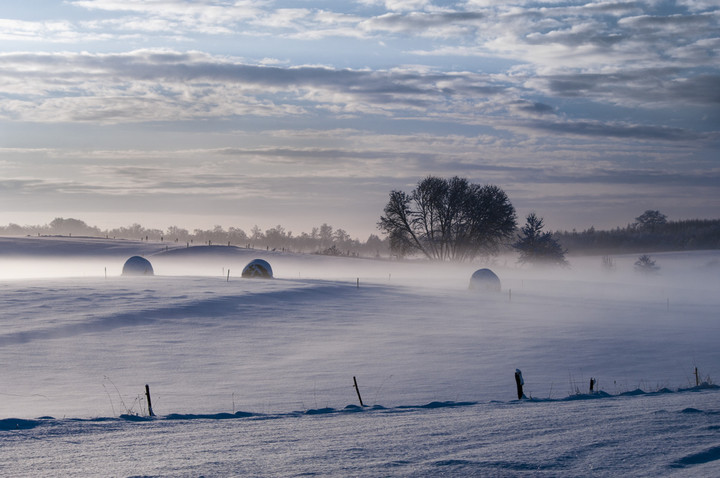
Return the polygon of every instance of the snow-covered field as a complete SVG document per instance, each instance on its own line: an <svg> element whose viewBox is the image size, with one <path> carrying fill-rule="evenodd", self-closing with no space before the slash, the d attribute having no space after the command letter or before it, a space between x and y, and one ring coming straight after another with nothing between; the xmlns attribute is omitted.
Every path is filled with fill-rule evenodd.
<svg viewBox="0 0 720 478"><path fill-rule="evenodd" d="M641 277L631 270L637 256L615 257L615 271L603 271L600 258L571 258L572 269L549 272L515 267L514 258L500 259L490 266L502 278L503 291L497 294L468 291L468 278L479 265L452 266L287 254L219 246L206 247L82 238L0 238L0 473L5 476L655 476L716 476L720 458L720 391L711 382L720 376L720 252L652 254L661 268L659 276ZM156 277L120 277L124 259L140 253L152 261ZM272 263L275 280L240 279L242 267L256 257ZM514 369L522 369L528 400L516 400ZM155 418L148 418L144 384L149 384ZM600 393L589 395L590 377L597 379ZM352 378L356 377L365 407L361 409ZM695 366L704 385L696 387Z"/></svg>

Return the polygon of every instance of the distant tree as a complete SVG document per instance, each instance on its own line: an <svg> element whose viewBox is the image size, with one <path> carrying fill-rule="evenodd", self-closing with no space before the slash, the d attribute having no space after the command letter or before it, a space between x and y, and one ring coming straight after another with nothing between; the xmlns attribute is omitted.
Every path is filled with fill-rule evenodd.
<svg viewBox="0 0 720 478"><path fill-rule="evenodd" d="M255 225L251 230L251 235L250 237L252 241L261 241L264 239L264 235L262 231L259 227L259 226Z"/></svg>
<svg viewBox="0 0 720 478"><path fill-rule="evenodd" d="M53 234L66 235L70 234L83 235L100 235L101 231L96 227L88 226L84 221L71 218L55 218L49 225L50 229Z"/></svg>
<svg viewBox="0 0 720 478"><path fill-rule="evenodd" d="M320 242L320 246L324 248L328 247L332 244L333 240L333 230L332 226L328 225L327 223L323 223L319 229L318 237Z"/></svg>
<svg viewBox="0 0 720 478"><path fill-rule="evenodd" d="M246 233L240 228L230 227L228 231L228 238L227 236L228 241L234 244L244 244L248 242L248 237Z"/></svg>
<svg viewBox="0 0 720 478"><path fill-rule="evenodd" d="M526 217L526 223L521 229L521 233L513 246L520 254L518 262L523 263L567 266L568 262L565 258L566 251L554 237L551 232L543 232L544 224L542 219L533 212Z"/></svg>
<svg viewBox="0 0 720 478"><path fill-rule="evenodd" d="M665 225L667 222L667 216L661 213L657 210L647 210L635 219L635 224L638 229L643 231L650 232L654 232L658 226Z"/></svg>
<svg viewBox="0 0 720 478"><path fill-rule="evenodd" d="M340 229L335 230L333 234L333 241L339 244L342 245L352 240L349 234L344 230L340 228Z"/></svg>
<svg viewBox="0 0 720 478"><path fill-rule="evenodd" d="M341 256L342 252L338 249L336 245L332 245L332 246L318 253L322 255L337 256Z"/></svg>
<svg viewBox="0 0 720 478"><path fill-rule="evenodd" d="M614 271L616 267L614 259L610 256L604 255L601 260L602 266L604 270L609 272Z"/></svg>
<svg viewBox="0 0 720 478"><path fill-rule="evenodd" d="M190 234L188 230L177 226L171 226L167 228L165 235L170 241L176 240L184 242L189 241Z"/></svg>
<svg viewBox="0 0 720 478"><path fill-rule="evenodd" d="M117 228L110 231L110 235L120 237L128 238L137 239L141 238L145 236L145 228L141 225L137 223L134 223L130 226Z"/></svg>
<svg viewBox="0 0 720 478"><path fill-rule="evenodd" d="M390 198L377 227L388 235L392 252L401 256L418 252L433 260L467 261L479 256L497 253L502 243L510 238L516 226L515 210L504 191L497 186L472 184L465 178L454 177L450 179L429 176L419 182L417 186L410 194L395 190L390 192Z"/></svg>
<svg viewBox="0 0 720 478"><path fill-rule="evenodd" d="M644 274L655 274L659 272L660 268L652 258L648 255L641 255L638 259L634 264L634 267L637 272Z"/></svg>
<svg viewBox="0 0 720 478"><path fill-rule="evenodd" d="M14 236L18 236L27 234L29 227L23 227L14 223L10 223L6 226L0 228L0 232L3 235Z"/></svg>
<svg viewBox="0 0 720 478"><path fill-rule="evenodd" d="M268 247L273 248L281 248L287 245L292 236L292 232L286 232L284 228L280 224L275 227L265 231L265 242Z"/></svg>
<svg viewBox="0 0 720 478"><path fill-rule="evenodd" d="M364 250L371 252L375 257L379 257L381 252L385 249L386 245L379 236L375 235L376 234L371 234L368 238L364 246Z"/></svg>

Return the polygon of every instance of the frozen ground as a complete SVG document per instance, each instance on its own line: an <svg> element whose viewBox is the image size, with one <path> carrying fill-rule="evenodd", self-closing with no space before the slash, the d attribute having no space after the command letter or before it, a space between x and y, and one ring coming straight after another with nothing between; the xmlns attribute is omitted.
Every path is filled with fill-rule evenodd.
<svg viewBox="0 0 720 478"><path fill-rule="evenodd" d="M491 265L504 282L502 294L477 294L467 290L468 277L477 266L457 267L272 253L224 247L175 247L158 244L75 238L1 238L0 249L0 473L6 476L279 476L308 475L363 476L714 476L720 455L720 391L710 384L695 388L694 366L705 383L720 376L719 254L715 252L656 254L661 275L641 278L632 272L633 257L617 257L615 271L602 271L600 258L574 258L571 270L548 272L516 268L511 258ZM141 278L119 277L124 259L139 252L151 260L158 276ZM238 277L244 264L258 256L272 262L276 280L244 280ZM515 400L514 368L522 368L528 400ZM150 385L156 418L146 419L145 383ZM596 378L602 394L588 395L590 377ZM351 378L356 377L366 407L361 409Z"/></svg>

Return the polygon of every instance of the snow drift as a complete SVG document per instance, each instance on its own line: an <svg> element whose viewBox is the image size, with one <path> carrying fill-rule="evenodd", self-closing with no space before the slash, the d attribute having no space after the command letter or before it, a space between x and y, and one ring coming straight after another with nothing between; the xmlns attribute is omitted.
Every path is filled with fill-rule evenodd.
<svg viewBox="0 0 720 478"><path fill-rule="evenodd" d="M717 431L720 427L720 394L711 383L720 374L718 273L712 265L720 256L717 252L655 255L662 273L650 278L632 273L633 257L617 257L615 271L603 271L600 258L573 258L570 271L527 270L501 258L491 267L502 275L505 293L480 296L468 290L467 278L478 265L451 266L298 255L231 248L171 247L143 243L94 245L85 256L79 242L47 239L42 258L29 252L26 244L4 243L14 254L0 254L0 264L69 259L94 274L73 278L45 276L0 279L2 382L11 385L0 391L0 460L7 475L221 475L358 474L375 476L480 475L708 475L717 463ZM124 260L133 253L150 257L157 276L128 279L119 275ZM244 280L236 272L258 255L273 263L275 281ZM527 400L515 400L514 369L522 369ZM156 419L145 418L144 384L150 385ZM351 377L356 376L366 407L360 408ZM588 378L595 377L600 393L589 394Z"/></svg>

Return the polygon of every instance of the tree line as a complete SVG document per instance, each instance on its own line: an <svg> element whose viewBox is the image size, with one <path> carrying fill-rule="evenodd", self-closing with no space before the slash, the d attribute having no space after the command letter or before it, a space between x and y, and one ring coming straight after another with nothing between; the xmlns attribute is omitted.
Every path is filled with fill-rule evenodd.
<svg viewBox="0 0 720 478"><path fill-rule="evenodd" d="M57 218L44 226L22 226L15 224L0 227L0 235L73 235L173 242L192 244L225 245L330 255L407 258L424 257L430 260L463 262L510 252L519 253L518 263L567 266L566 254L610 254L680 250L720 249L720 219L708 220L701 219L669 221L665 215L655 210L647 210L624 228L602 231L593 227L581 232L557 231L553 233L544 231L544 219L533 212L527 215L525 225L518 228L515 210L506 194L497 186L472 184L467 179L455 177L450 179L429 176L418 182L416 188L409 193L393 190L377 226L385 235L384 240L372 233L365 242L351 238L346 231L324 224L297 235L280 225L263 231L256 225L248 233L237 227L189 230L175 226L163 230L144 227L138 224L105 231L74 218Z"/></svg>
<svg viewBox="0 0 720 478"><path fill-rule="evenodd" d="M236 227L226 229L219 225L207 230L199 229L190 230L176 226L171 226L166 229L148 228L136 223L129 226L104 230L73 218L56 218L48 224L24 226L11 223L6 226L0 226L0 235L13 236L82 236L123 239L185 243L193 245L231 245L243 247L334 255L376 257L389 255L389 241L372 233L365 242L353 238L342 228L336 229L325 223L306 232L295 235L280 225L264 230L256 225L248 232Z"/></svg>
<svg viewBox="0 0 720 478"><path fill-rule="evenodd" d="M396 190L390 192L389 199L377 227L388 236L392 253L399 257L419 255L431 260L470 261L477 258L513 251L519 254L518 263L568 266L565 254L596 254L641 253L676 250L720 249L720 220L691 220L669 221L667 216L656 210L646 210L626 227L607 231L597 231L593 228L580 232L545 232L543 218L532 212L526 216L524 226L518 227L515 210L506 194L498 186L470 184L467 179L455 177L450 179L427 176L409 193Z"/></svg>
<svg viewBox="0 0 720 478"><path fill-rule="evenodd" d="M670 221L663 213L650 210L637 217L635 221L626 226L608 230L597 230L593 227L582 231L558 231L553 234L563 246L574 253L593 254L642 253L649 252L720 249L720 219L695 219Z"/></svg>

